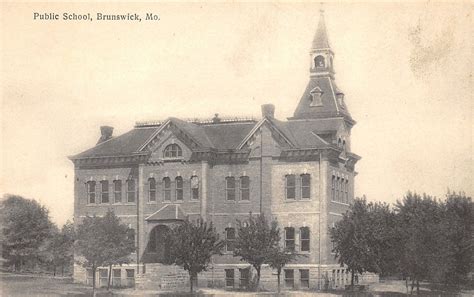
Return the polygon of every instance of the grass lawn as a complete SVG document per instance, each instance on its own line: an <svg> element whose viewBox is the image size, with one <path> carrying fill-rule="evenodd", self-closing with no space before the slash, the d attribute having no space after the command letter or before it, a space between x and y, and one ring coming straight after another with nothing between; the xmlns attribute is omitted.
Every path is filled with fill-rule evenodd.
<svg viewBox="0 0 474 297"><path fill-rule="evenodd" d="M0 272L0 296L67 296L71 297L76 296L92 296L92 291L91 287L80 284L74 284L70 278L54 278L50 276L12 274ZM371 284L369 292L362 292L352 293L340 291L328 292L312 292L296 291L286 292L278 296L305 296L334 297L338 296L349 297L389 297L407 296L404 281L390 281L385 283ZM191 296L189 293L171 293L151 291L140 291L132 289L114 290L112 294L102 289L98 291L98 297L140 296L152 297ZM193 296L230 296L234 295L245 296L276 296L277 294L269 292L262 292L258 294L254 292L232 292L219 289L210 289L204 288L199 290L201 292ZM422 285L421 288L420 296L474 296L474 291L459 293L450 293L442 291L433 291L429 289L427 285ZM182 288L185 291L189 288Z"/></svg>

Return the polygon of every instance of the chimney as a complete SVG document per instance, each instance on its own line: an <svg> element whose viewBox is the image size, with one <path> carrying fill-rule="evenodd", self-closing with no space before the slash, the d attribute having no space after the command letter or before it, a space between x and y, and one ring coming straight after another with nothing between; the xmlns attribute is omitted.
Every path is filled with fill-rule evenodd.
<svg viewBox="0 0 474 297"><path fill-rule="evenodd" d="M275 106L272 104L265 104L261 106L262 113L262 117L274 118Z"/></svg>
<svg viewBox="0 0 474 297"><path fill-rule="evenodd" d="M97 144L99 144L112 138L113 130L115 128L108 126L100 126L101 136L98 141Z"/></svg>

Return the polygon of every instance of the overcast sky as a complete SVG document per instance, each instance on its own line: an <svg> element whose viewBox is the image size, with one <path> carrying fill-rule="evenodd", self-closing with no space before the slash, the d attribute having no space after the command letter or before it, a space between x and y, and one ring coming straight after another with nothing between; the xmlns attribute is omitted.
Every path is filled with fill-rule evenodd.
<svg viewBox="0 0 474 297"><path fill-rule="evenodd" d="M276 117L282 119L291 116L309 78L309 49L319 18L319 4L94 4L1 4L1 157L0 194L13 193L38 200L50 209L52 218L60 225L73 216L73 164L66 158L93 146L99 137L99 125L115 126L114 136L130 130L136 121L177 117L212 117L215 112L223 116L260 116L260 104L269 103L276 105ZM467 4L325 4L325 16L330 42L335 54L336 82L346 95L346 102L353 117L358 122L352 131L352 150L363 158L357 165L356 195L393 203L410 190L444 197L447 188L473 193L472 104L472 5ZM157 22L113 22L33 21L33 12L110 14L125 13L157 13L161 19Z"/></svg>

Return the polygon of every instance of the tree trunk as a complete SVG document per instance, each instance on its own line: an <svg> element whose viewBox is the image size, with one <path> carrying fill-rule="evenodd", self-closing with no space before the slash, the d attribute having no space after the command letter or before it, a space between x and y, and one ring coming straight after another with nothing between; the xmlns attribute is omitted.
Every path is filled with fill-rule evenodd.
<svg viewBox="0 0 474 297"><path fill-rule="evenodd" d="M111 279L112 271L112 264L110 264L109 267L108 282L107 289L109 292L110 288Z"/></svg>
<svg viewBox="0 0 474 297"><path fill-rule="evenodd" d="M190 291L192 294L193 290L193 275L190 271L189 273L190 277Z"/></svg>
<svg viewBox="0 0 474 297"><path fill-rule="evenodd" d="M411 293L409 294L413 294L414 287L415 281L414 277L412 280L411 287Z"/></svg>
<svg viewBox="0 0 474 297"><path fill-rule="evenodd" d="M281 269L278 269L277 272L278 288L278 293L280 293L280 281L281 273Z"/></svg>
<svg viewBox="0 0 474 297"><path fill-rule="evenodd" d="M261 291L260 290L259 283L260 281L261 267L257 267L259 268L255 270L257 270L257 280L256 284L257 288L257 292Z"/></svg>
<svg viewBox="0 0 474 297"><path fill-rule="evenodd" d="M53 276L56 276L56 265L53 265Z"/></svg>
<svg viewBox="0 0 474 297"><path fill-rule="evenodd" d="M62 264L61 267L61 275L64 276L64 264Z"/></svg>
<svg viewBox="0 0 474 297"><path fill-rule="evenodd" d="M354 285L354 279L355 275L354 270L351 270L351 287L355 286Z"/></svg>
<svg viewBox="0 0 474 297"><path fill-rule="evenodd" d="M97 296L96 295L95 289L96 277L95 278L96 272L96 268L94 265L92 269L93 279L92 285L93 287L93 297Z"/></svg>
<svg viewBox="0 0 474 297"><path fill-rule="evenodd" d="M419 281L419 280L416 281L417 289L417 294L418 296L420 292Z"/></svg>
<svg viewBox="0 0 474 297"><path fill-rule="evenodd" d="M406 283L406 289L408 295L409 289L409 283L408 285L409 281L409 277L407 275L406 280L405 285Z"/></svg>

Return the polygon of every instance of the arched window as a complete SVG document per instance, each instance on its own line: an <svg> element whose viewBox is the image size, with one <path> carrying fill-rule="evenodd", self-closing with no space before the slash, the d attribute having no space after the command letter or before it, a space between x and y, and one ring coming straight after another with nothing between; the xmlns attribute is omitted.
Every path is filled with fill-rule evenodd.
<svg viewBox="0 0 474 297"><path fill-rule="evenodd" d="M342 142L342 147L345 152L346 150L346 142L344 139Z"/></svg>
<svg viewBox="0 0 474 297"><path fill-rule="evenodd" d="M295 229L292 227L286 227L285 230L285 249L287 249L289 251L294 251L295 249Z"/></svg>
<svg viewBox="0 0 474 297"><path fill-rule="evenodd" d="M310 182L311 182L310 175L308 174L301 174L301 199L309 199L311 198L311 194L310 187L311 189Z"/></svg>
<svg viewBox="0 0 474 297"><path fill-rule="evenodd" d="M226 245L225 248L226 252L231 252L234 250L235 234L235 229L233 228L226 228L225 231L226 238L225 245Z"/></svg>
<svg viewBox="0 0 474 297"><path fill-rule="evenodd" d="M336 197L335 201L340 201L339 197L340 183L340 177L337 177L336 182Z"/></svg>
<svg viewBox="0 0 474 297"><path fill-rule="evenodd" d="M286 199L296 200L296 179L294 174L289 174L285 176L285 185Z"/></svg>
<svg viewBox="0 0 474 297"><path fill-rule="evenodd" d="M300 250L303 251L309 252L310 250L310 231L309 227L301 227L300 230Z"/></svg>
<svg viewBox="0 0 474 297"><path fill-rule="evenodd" d="M332 175L331 191L331 200L334 201L335 201L335 193L336 183L336 179L335 175Z"/></svg>
<svg viewBox="0 0 474 297"><path fill-rule="evenodd" d="M87 184L87 190L88 204L92 204L96 203L96 182L94 181L88 181Z"/></svg>
<svg viewBox="0 0 474 297"><path fill-rule="evenodd" d="M322 104L322 96L323 92L322 91L318 86L310 91L311 98L311 102L310 106L321 106Z"/></svg>
<svg viewBox="0 0 474 297"><path fill-rule="evenodd" d="M108 180L103 180L100 182L101 188L101 203L109 203L109 184Z"/></svg>
<svg viewBox="0 0 474 297"><path fill-rule="evenodd" d="M191 179L191 199L196 200L200 199L199 198L199 178L196 176L192 176Z"/></svg>
<svg viewBox="0 0 474 297"><path fill-rule="evenodd" d="M149 202L156 202L156 182L155 178L150 178L148 179L149 191Z"/></svg>
<svg viewBox="0 0 474 297"><path fill-rule="evenodd" d="M250 197L249 198L250 192L250 181L248 176L241 176L240 179L240 200L243 201L249 201Z"/></svg>
<svg viewBox="0 0 474 297"><path fill-rule="evenodd" d="M114 203L121 203L122 201L122 181L120 180L115 180L113 181L114 187Z"/></svg>
<svg viewBox="0 0 474 297"><path fill-rule="evenodd" d="M341 138L338 138L338 145L337 143L338 147L342 147L342 142Z"/></svg>
<svg viewBox="0 0 474 297"><path fill-rule="evenodd" d="M179 176L175 178L176 196L176 201L182 201L183 199L183 178L180 176Z"/></svg>
<svg viewBox="0 0 474 297"><path fill-rule="evenodd" d="M135 180L134 179L130 179L128 180L127 181L127 202L130 203L135 203L136 188L135 184Z"/></svg>
<svg viewBox="0 0 474 297"><path fill-rule="evenodd" d="M233 177L226 177L225 182L226 180L226 200L229 201L235 201L236 191L235 178Z"/></svg>
<svg viewBox="0 0 474 297"><path fill-rule="evenodd" d="M345 201L348 205L349 201L348 191L349 187L349 183L348 179L346 179L345 184Z"/></svg>
<svg viewBox="0 0 474 297"><path fill-rule="evenodd" d="M182 157L182 149L176 144L171 144L167 146L166 147L164 150L163 155L164 158L177 158Z"/></svg>
<svg viewBox="0 0 474 297"><path fill-rule="evenodd" d="M169 177L164 177L162 181L163 187L163 200L166 201L171 201L171 181Z"/></svg>
<svg viewBox="0 0 474 297"><path fill-rule="evenodd" d="M315 67L320 68L324 68L325 66L325 60L323 56L319 55L314 58L315 66Z"/></svg>

